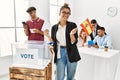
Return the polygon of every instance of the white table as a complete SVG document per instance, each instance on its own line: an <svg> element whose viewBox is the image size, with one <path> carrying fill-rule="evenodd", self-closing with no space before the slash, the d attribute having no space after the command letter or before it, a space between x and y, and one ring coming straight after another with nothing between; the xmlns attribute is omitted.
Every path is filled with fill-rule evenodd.
<svg viewBox="0 0 120 80"><path fill-rule="evenodd" d="M117 70L118 66L119 58L119 51L115 50L110 50L109 48L108 52L106 52L102 49L89 48L85 47L78 47L78 49L82 59L81 58L81 62L80 60L77 67L76 78L76 80L115 80Z"/></svg>

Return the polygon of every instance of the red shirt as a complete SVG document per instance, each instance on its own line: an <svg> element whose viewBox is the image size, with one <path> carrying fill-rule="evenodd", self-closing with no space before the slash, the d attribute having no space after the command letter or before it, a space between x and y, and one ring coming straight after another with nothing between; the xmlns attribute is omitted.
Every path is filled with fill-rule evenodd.
<svg viewBox="0 0 120 80"><path fill-rule="evenodd" d="M28 27L29 35L28 36L28 40L33 40L44 41L44 36L38 33L33 33L29 30L31 29L35 29L34 28L41 30L44 23L44 20L43 20L39 18L35 20L28 20L26 23Z"/></svg>

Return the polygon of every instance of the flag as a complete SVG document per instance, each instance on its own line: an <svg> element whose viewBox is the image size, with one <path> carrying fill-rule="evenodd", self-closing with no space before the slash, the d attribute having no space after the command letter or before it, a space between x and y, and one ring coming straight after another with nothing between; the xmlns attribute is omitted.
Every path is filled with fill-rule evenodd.
<svg viewBox="0 0 120 80"><path fill-rule="evenodd" d="M86 35L90 35L92 32L92 27L90 22L88 18L87 18L84 22L79 25L83 28L82 29L88 34Z"/></svg>

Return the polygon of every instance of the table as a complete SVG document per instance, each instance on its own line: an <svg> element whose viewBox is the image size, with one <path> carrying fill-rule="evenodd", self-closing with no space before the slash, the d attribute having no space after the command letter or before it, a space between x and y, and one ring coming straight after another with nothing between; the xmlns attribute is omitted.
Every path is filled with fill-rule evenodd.
<svg viewBox="0 0 120 80"><path fill-rule="evenodd" d="M76 74L76 80L115 80L116 74L118 68L119 58L119 51L117 50L109 49L108 52L105 52L104 49L99 49L84 47L78 47L78 49L82 59L78 63Z"/></svg>

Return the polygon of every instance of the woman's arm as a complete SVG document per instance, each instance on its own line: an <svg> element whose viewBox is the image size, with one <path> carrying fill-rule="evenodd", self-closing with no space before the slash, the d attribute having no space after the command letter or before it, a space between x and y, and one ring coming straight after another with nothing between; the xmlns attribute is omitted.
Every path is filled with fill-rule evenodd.
<svg viewBox="0 0 120 80"><path fill-rule="evenodd" d="M71 42L72 44L77 43L77 36L78 38L77 33L77 28L75 28L70 32L70 36Z"/></svg>
<svg viewBox="0 0 120 80"><path fill-rule="evenodd" d="M46 29L44 32L44 35L48 38L50 42L53 42L53 39L50 37L49 30Z"/></svg>

